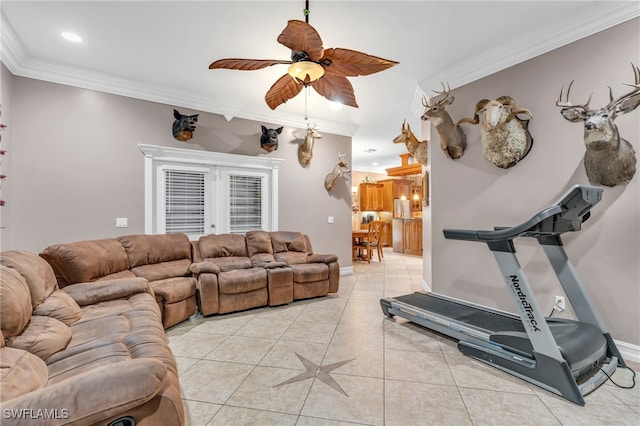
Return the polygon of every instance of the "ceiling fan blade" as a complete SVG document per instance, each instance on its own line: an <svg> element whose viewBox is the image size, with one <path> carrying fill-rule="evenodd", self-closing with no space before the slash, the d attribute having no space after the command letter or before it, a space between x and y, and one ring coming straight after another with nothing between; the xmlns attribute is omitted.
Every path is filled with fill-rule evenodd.
<svg viewBox="0 0 640 426"><path fill-rule="evenodd" d="M346 77L334 74L325 74L322 78L311 83L311 86L322 96L332 101L342 103L342 104L358 108L353 88L351 84Z"/></svg>
<svg viewBox="0 0 640 426"><path fill-rule="evenodd" d="M289 75L285 74L276 81L271 87L265 96L265 100L268 106L273 110L280 105L296 96L302 89L303 85L297 84L293 78Z"/></svg>
<svg viewBox="0 0 640 426"><path fill-rule="evenodd" d="M318 32L310 25L304 21L296 20L289 20L287 26L277 38L278 42L295 52L306 52L312 61L319 61L323 55L323 42Z"/></svg>
<svg viewBox="0 0 640 426"><path fill-rule="evenodd" d="M328 58L332 63L325 67L325 72L333 74L338 74L346 76L352 76L367 75L379 72L387 69L399 63L398 62L385 59L354 50L339 48L329 48L324 50L324 55L321 62Z"/></svg>
<svg viewBox="0 0 640 426"><path fill-rule="evenodd" d="M238 58L219 59L210 64L209 69L219 69L250 70L255 70L265 68L269 66L280 64L291 64L293 61L277 60L244 59Z"/></svg>

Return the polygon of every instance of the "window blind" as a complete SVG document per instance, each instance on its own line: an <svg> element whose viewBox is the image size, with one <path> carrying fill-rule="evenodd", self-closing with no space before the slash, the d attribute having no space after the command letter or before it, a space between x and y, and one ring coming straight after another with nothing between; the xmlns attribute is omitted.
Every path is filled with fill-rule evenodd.
<svg viewBox="0 0 640 426"><path fill-rule="evenodd" d="M205 173L189 172L173 170L165 170L165 233L181 233L201 235L205 233L204 227L205 223Z"/></svg>
<svg viewBox="0 0 640 426"><path fill-rule="evenodd" d="M244 233L251 230L259 229L263 229L263 207L262 202L263 196L262 177L239 175L229 175L229 197L230 209L229 213L230 227L229 231L232 233Z"/></svg>

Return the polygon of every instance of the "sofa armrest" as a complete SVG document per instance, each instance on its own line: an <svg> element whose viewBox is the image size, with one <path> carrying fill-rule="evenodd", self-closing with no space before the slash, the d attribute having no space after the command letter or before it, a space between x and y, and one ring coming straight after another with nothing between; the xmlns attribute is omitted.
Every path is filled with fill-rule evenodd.
<svg viewBox="0 0 640 426"><path fill-rule="evenodd" d="M306 263L324 263L328 264L332 262L334 262L338 260L337 256L333 254L312 254L307 257Z"/></svg>
<svg viewBox="0 0 640 426"><path fill-rule="evenodd" d="M68 294L81 306L89 305L101 302L118 299L125 298L138 293L146 292L153 295L153 290L151 289L147 280L143 278L124 278L118 279L101 281L86 283L79 283L66 286L62 290Z"/></svg>
<svg viewBox="0 0 640 426"><path fill-rule="evenodd" d="M210 273L219 274L221 270L219 266L213 263L207 261L204 261L191 264L190 269L192 273L197 275L203 273Z"/></svg>
<svg viewBox="0 0 640 426"><path fill-rule="evenodd" d="M121 414L126 415L127 411L144 404L151 399L161 390L167 379L167 366L160 360L148 358L129 360L114 364L97 368L88 372L7 401L3 402L1 406L4 420L8 420L6 416L15 413L7 424L16 425L33 425L36 418L39 424L47 425L58 424L97 424ZM56 418L47 420L37 416L39 411L45 408L54 412Z"/></svg>

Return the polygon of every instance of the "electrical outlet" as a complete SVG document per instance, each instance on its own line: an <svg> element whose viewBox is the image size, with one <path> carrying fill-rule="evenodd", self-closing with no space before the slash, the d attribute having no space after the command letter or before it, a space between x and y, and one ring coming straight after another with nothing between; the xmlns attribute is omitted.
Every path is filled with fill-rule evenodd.
<svg viewBox="0 0 640 426"><path fill-rule="evenodd" d="M565 302L565 297L561 296L555 296L555 307L562 310L566 309Z"/></svg>

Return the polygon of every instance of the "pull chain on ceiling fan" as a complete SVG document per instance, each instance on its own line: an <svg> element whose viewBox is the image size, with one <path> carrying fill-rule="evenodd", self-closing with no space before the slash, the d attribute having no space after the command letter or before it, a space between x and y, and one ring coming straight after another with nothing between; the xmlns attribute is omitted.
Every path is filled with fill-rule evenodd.
<svg viewBox="0 0 640 426"><path fill-rule="evenodd" d="M290 64L288 72L276 81L265 95L265 101L272 110L299 94L303 87L311 87L319 94L331 101L358 108L353 88L347 77L353 77L372 74L385 70L399 63L354 50L339 48L324 49L322 40L318 32L308 23L309 9L309 1L305 1L305 21L289 20L287 25L277 39L278 42L291 50L291 60L253 59L230 58L214 61L208 69L259 70L273 65Z"/></svg>

